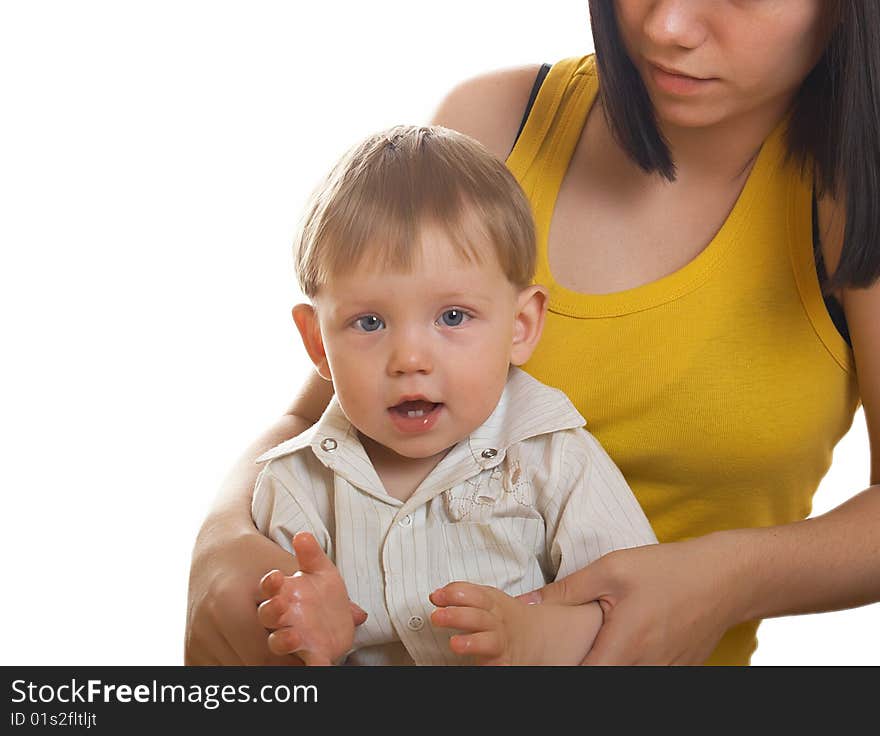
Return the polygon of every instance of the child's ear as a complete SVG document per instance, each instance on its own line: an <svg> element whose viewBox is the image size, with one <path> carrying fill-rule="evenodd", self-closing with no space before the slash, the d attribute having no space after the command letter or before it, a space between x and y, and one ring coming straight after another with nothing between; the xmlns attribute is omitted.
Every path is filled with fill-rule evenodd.
<svg viewBox="0 0 880 736"><path fill-rule="evenodd" d="M528 361L538 343L543 329L547 306L548 294L546 287L538 285L532 285L522 290L518 296L510 361L514 365L521 365Z"/></svg>
<svg viewBox="0 0 880 736"><path fill-rule="evenodd" d="M292 316L300 334L305 348L319 375L326 380L332 381L329 365L324 347L317 314L313 306L309 304L298 304L293 307Z"/></svg>

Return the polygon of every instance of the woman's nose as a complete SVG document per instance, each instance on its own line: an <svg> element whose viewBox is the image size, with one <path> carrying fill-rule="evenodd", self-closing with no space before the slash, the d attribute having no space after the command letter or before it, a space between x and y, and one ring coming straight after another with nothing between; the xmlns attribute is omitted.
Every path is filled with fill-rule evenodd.
<svg viewBox="0 0 880 736"><path fill-rule="evenodd" d="M707 31L706 20L706 13L712 11L707 0L657 0L648 8L643 27L645 35L658 47L675 46L688 49L697 48L705 39Z"/></svg>
<svg viewBox="0 0 880 736"><path fill-rule="evenodd" d="M388 363L388 371L390 375L402 375L410 373L430 373L433 368L433 360L429 343L428 336L419 333L415 330L406 330L398 332L393 341Z"/></svg>

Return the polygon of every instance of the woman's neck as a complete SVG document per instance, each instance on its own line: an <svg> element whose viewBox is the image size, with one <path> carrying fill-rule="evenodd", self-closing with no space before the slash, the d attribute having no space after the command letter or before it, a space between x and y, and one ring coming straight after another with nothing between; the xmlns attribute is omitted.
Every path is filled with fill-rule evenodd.
<svg viewBox="0 0 880 736"><path fill-rule="evenodd" d="M770 103L714 125L703 127L686 127L660 123L660 130L667 141L672 159L676 166L677 176L694 181L705 180L714 182L739 180L747 174L755 160L762 144L786 114L791 101L787 99L774 103Z"/></svg>

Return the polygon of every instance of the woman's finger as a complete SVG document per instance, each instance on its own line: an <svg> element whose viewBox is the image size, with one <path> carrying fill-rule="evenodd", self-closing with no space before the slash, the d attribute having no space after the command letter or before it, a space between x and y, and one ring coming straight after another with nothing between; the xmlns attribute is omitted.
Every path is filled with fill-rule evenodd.
<svg viewBox="0 0 880 736"><path fill-rule="evenodd" d="M627 651L627 643L624 637L620 635L618 628L611 625L606 625L600 631L590 651L582 664L588 666L622 666L636 664L631 652Z"/></svg>
<svg viewBox="0 0 880 736"><path fill-rule="evenodd" d="M608 593L604 577L601 573L597 561L585 568L578 570L535 591L518 596L519 600L528 603L552 603L570 605L580 605L591 601L598 600Z"/></svg>
<svg viewBox="0 0 880 736"><path fill-rule="evenodd" d="M203 633L208 637L204 638L200 627L192 626L187 633L184 662L185 666L216 666L236 662L239 658L223 637L218 635L211 629Z"/></svg>

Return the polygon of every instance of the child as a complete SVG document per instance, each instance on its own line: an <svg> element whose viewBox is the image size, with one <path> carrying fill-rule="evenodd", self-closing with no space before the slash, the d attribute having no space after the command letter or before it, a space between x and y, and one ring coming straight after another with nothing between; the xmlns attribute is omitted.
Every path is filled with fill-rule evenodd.
<svg viewBox="0 0 880 736"><path fill-rule="evenodd" d="M583 426L585 422L564 394L540 383L517 367L528 360L540 336L546 308L546 288L531 284L535 266L535 238L529 204L505 166L469 137L439 127L398 127L371 137L345 155L313 197L295 253L300 288L312 303L295 306L293 317L317 373L334 384L335 396L319 421L307 431L265 453L253 500L253 516L260 531L296 554L300 571L289 578L274 570L262 579L260 615L273 651L296 653L308 664L578 664L590 648L603 618L598 603L575 607L525 604L513 597L584 566L611 550L657 542L649 523L617 468ZM367 610L367 622L355 629L348 598Z"/></svg>

